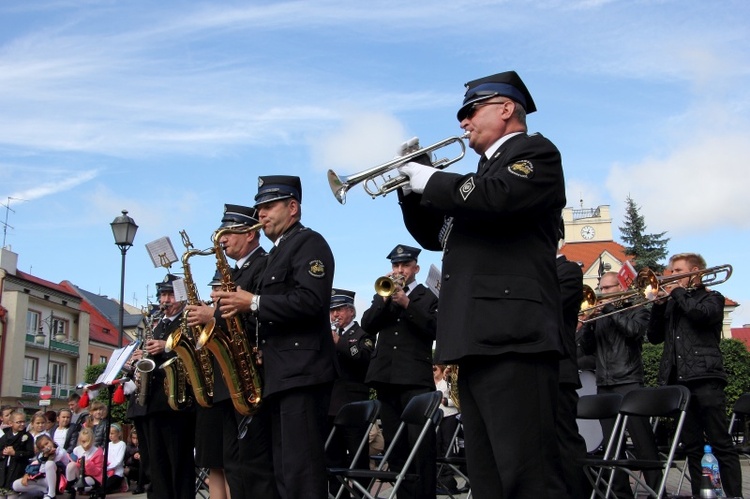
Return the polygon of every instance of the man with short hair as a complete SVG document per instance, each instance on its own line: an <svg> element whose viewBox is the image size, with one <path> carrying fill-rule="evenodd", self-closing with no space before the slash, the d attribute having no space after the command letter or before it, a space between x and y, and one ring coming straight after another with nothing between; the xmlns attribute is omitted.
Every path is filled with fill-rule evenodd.
<svg viewBox="0 0 750 499"><path fill-rule="evenodd" d="M440 300L435 362L459 365L459 388L465 433L465 447L474 498L566 498L555 431L559 363L562 353L562 308L555 264L559 220L566 201L561 155L553 143L538 133L527 134L526 116L537 109L525 84L514 70L467 82L463 102L457 114L460 127L468 134L468 144L481 158L476 173L460 174L411 161L398 168L409 177L409 184L398 193L406 227L423 248L443 252Z"/></svg>
<svg viewBox="0 0 750 499"><path fill-rule="evenodd" d="M323 451L331 387L336 375L335 351L330 331L329 311L334 270L334 260L329 246L320 234L301 224L302 187L299 177L282 175L260 176L254 204L265 235L274 245L267 258L267 265L253 290L248 294L250 311L257 317L259 346L264 371L263 402L269 411L274 473L281 498L314 497L327 497L327 478ZM226 319L243 310L247 300L234 301L228 292L216 292L211 295L215 300L220 299L219 308Z"/></svg>
<svg viewBox="0 0 750 499"><path fill-rule="evenodd" d="M665 285L659 292L662 297L654 303L648 328L648 340L654 344L664 343L657 381L659 385L683 385L690 389L691 395L687 415L681 436L687 455L693 495L697 497L700 493L701 463L705 443L710 444L719 464L723 487L727 497L742 497L742 475L739 459L728 433L725 387L727 383L727 375L724 369L720 347L724 314L725 297L718 292L707 288L701 282L700 270L706 269L706 263L701 255L694 253L682 253L671 256L669 266L673 275L696 273Z"/></svg>
<svg viewBox="0 0 750 499"><path fill-rule="evenodd" d="M362 327L370 333L377 335L377 344L367 372L366 382L377 391L377 397L381 404L381 419L386 447L390 446L400 423L400 417L407 404L414 396L435 391L435 385L432 373L432 344L435 338L438 303L438 299L433 292L423 285L416 282L416 276L420 269L417 258L422 250L399 243L387 256L391 263L391 271L386 275L393 280L393 293L388 296L374 295L370 308L362 316ZM419 477L416 483L403 482L398 497L422 498L435 497L437 485L435 458L436 454L435 432L428 432L427 437L420 447L415 464ZM408 455L409 448L403 439L398 439L401 443L392 453L391 468L400 470ZM415 444L421 428L411 424L408 428L410 447Z"/></svg>

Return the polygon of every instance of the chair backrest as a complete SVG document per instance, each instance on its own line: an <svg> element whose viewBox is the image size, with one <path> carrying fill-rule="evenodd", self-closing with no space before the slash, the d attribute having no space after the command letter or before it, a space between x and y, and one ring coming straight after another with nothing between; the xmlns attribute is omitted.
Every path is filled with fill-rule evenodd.
<svg viewBox="0 0 750 499"><path fill-rule="evenodd" d="M420 425L424 424L427 419L433 418L437 410L442 399L442 391L434 391L427 393L415 396L408 402L401 415L401 421L409 424Z"/></svg>
<svg viewBox="0 0 750 499"><path fill-rule="evenodd" d="M359 401L348 403L341 407L334 419L334 425L341 427L359 427L369 423L375 423L379 414L381 405L378 400L367 400L365 401Z"/></svg>
<svg viewBox="0 0 750 499"><path fill-rule="evenodd" d="M616 417L622 404L623 396L618 393L604 393L602 394L584 395L579 398L577 409L577 418L584 419L607 419Z"/></svg>
<svg viewBox="0 0 750 499"><path fill-rule="evenodd" d="M744 393L738 398L733 407L733 412L739 415L750 415L750 392L746 392L748 393Z"/></svg>
<svg viewBox="0 0 750 499"><path fill-rule="evenodd" d="M687 387L680 385L670 385L666 386L641 388L629 392L624 396L620 410L621 413L630 416L637 416L656 417L673 415L677 412L686 410L690 397L690 392Z"/></svg>

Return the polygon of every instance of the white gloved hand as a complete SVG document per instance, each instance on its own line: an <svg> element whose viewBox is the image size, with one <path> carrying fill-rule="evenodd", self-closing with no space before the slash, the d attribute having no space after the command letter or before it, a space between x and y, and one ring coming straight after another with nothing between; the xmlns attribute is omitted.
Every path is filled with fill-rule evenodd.
<svg viewBox="0 0 750 499"><path fill-rule="evenodd" d="M415 151L419 148L419 141L418 137L413 137L407 141L403 142L399 147L396 153L398 158Z"/></svg>
<svg viewBox="0 0 750 499"><path fill-rule="evenodd" d="M407 175L410 179L410 187L412 191L418 194L423 193L425 187L432 175L439 171L436 168L424 165L414 162L408 162L398 167L398 171L402 174Z"/></svg>

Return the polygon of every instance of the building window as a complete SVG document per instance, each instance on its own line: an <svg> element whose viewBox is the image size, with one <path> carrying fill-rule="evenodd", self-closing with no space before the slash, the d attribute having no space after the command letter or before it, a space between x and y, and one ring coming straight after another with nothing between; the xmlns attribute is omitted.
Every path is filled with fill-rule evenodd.
<svg viewBox="0 0 750 499"><path fill-rule="evenodd" d="M31 381L35 382L38 381L37 374L38 376L38 371L39 359L32 357L25 357L24 362L24 381Z"/></svg>
<svg viewBox="0 0 750 499"><path fill-rule="evenodd" d="M52 324L53 324L52 330L54 331L54 336L61 336L67 339L68 337L69 324L67 320L59 318L53 318Z"/></svg>
<svg viewBox="0 0 750 499"><path fill-rule="evenodd" d="M38 332L41 320L41 313L36 311L27 310L27 314L26 335L34 335Z"/></svg>
<svg viewBox="0 0 750 499"><path fill-rule="evenodd" d="M88 354L87 363L88 361L87 366L89 366L93 364L93 354L90 353Z"/></svg>
<svg viewBox="0 0 750 499"><path fill-rule="evenodd" d="M106 364L108 360L106 356L100 356L99 364Z"/></svg>
<svg viewBox="0 0 750 499"><path fill-rule="evenodd" d="M50 384L57 385L66 384L67 382L66 369L67 365L63 363L51 362L49 367L50 375Z"/></svg>

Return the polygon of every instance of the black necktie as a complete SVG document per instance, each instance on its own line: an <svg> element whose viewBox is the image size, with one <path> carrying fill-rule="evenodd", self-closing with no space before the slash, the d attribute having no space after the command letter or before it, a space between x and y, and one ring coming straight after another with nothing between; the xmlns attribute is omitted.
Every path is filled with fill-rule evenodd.
<svg viewBox="0 0 750 499"><path fill-rule="evenodd" d="M338 335L341 336L343 335L344 331L344 329L342 328L338 328Z"/></svg>
<svg viewBox="0 0 750 499"><path fill-rule="evenodd" d="M487 162L488 161L486 156L483 154L482 154L478 163L478 167L477 171L479 172L483 171L482 170L485 166Z"/></svg>
<svg viewBox="0 0 750 499"><path fill-rule="evenodd" d="M408 292L410 288L409 287L408 285L403 287L403 292L406 293Z"/></svg>
<svg viewBox="0 0 750 499"><path fill-rule="evenodd" d="M168 318L164 318L162 321L162 325L165 330L168 328L172 321Z"/></svg>

